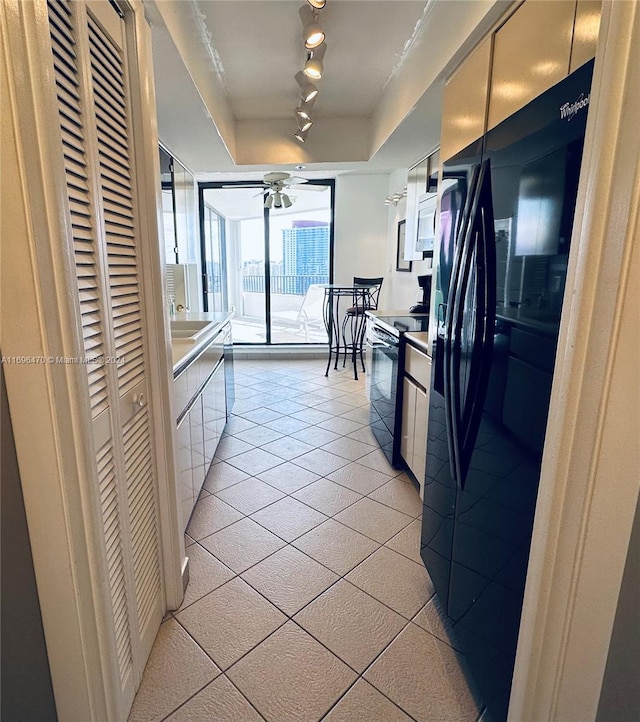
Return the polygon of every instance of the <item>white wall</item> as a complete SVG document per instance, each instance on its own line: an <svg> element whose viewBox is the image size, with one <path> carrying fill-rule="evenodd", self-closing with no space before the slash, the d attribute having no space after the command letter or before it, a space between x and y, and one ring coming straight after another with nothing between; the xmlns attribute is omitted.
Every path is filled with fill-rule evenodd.
<svg viewBox="0 0 640 722"><path fill-rule="evenodd" d="M379 308L397 309L407 309L414 304L421 295L416 276L431 272L430 261L413 261L411 272L396 272L397 236L398 221L406 218L406 200L402 200L397 206L384 207L387 214L387 231L385 273L385 282L382 289ZM407 183L407 169L400 169L393 172L389 177L389 184L384 196L401 192Z"/></svg>
<svg viewBox="0 0 640 722"><path fill-rule="evenodd" d="M385 267L387 236L387 207L383 204L388 191L388 175L340 175L336 180L334 262L334 283L352 284L353 276L373 277L384 276L383 291L388 278Z"/></svg>

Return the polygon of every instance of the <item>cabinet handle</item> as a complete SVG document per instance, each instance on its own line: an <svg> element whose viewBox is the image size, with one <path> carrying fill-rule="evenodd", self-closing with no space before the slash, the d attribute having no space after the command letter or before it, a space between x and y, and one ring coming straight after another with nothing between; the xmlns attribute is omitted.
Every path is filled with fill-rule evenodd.
<svg viewBox="0 0 640 722"><path fill-rule="evenodd" d="M139 408L140 409L144 408L146 405L146 399L144 393L140 393L133 396L133 402L134 406Z"/></svg>

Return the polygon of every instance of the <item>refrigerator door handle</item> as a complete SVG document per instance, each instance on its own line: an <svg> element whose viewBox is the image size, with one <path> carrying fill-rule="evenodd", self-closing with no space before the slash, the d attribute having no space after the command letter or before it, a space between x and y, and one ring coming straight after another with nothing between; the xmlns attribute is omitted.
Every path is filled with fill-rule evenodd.
<svg viewBox="0 0 640 722"><path fill-rule="evenodd" d="M488 160L483 163L478 176L470 220L461 250L453 297L453 310L449 318L448 336L449 340L445 378L447 389L445 396L448 441L451 471L458 487L463 490L480 423L487 389L493 345L493 330L495 323L496 281L495 254L495 241L491 193L490 165ZM468 365L468 382L465 390L461 386L462 354L462 334L469 296L474 310L473 328Z"/></svg>
<svg viewBox="0 0 640 722"><path fill-rule="evenodd" d="M459 484L460 395L459 390L459 338L461 306L461 287L464 285L461 280L465 268L468 264L470 241L474 226L474 216L477 206L478 181L481 167L477 165L473 169L459 236L460 241L456 244L449 289L449 299L446 309L443 350L444 399L447 443L449 452L449 459L452 478Z"/></svg>

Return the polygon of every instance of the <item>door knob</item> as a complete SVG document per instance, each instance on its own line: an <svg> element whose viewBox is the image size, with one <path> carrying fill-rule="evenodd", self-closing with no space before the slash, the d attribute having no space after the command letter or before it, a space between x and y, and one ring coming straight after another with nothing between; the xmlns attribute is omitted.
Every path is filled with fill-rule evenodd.
<svg viewBox="0 0 640 722"><path fill-rule="evenodd" d="M146 405L146 399L144 393L141 392L140 394L135 394L133 397L133 404L140 409L144 408Z"/></svg>

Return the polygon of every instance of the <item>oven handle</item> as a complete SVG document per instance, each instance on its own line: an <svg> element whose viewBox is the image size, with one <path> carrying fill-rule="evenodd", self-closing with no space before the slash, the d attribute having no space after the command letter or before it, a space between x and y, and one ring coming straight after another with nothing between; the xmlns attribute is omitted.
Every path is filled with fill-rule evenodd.
<svg viewBox="0 0 640 722"><path fill-rule="evenodd" d="M374 343L370 343L371 346L374 347L376 343L383 345L388 348L397 348L399 345L398 339L391 334L375 327L371 330L374 338L372 339Z"/></svg>

